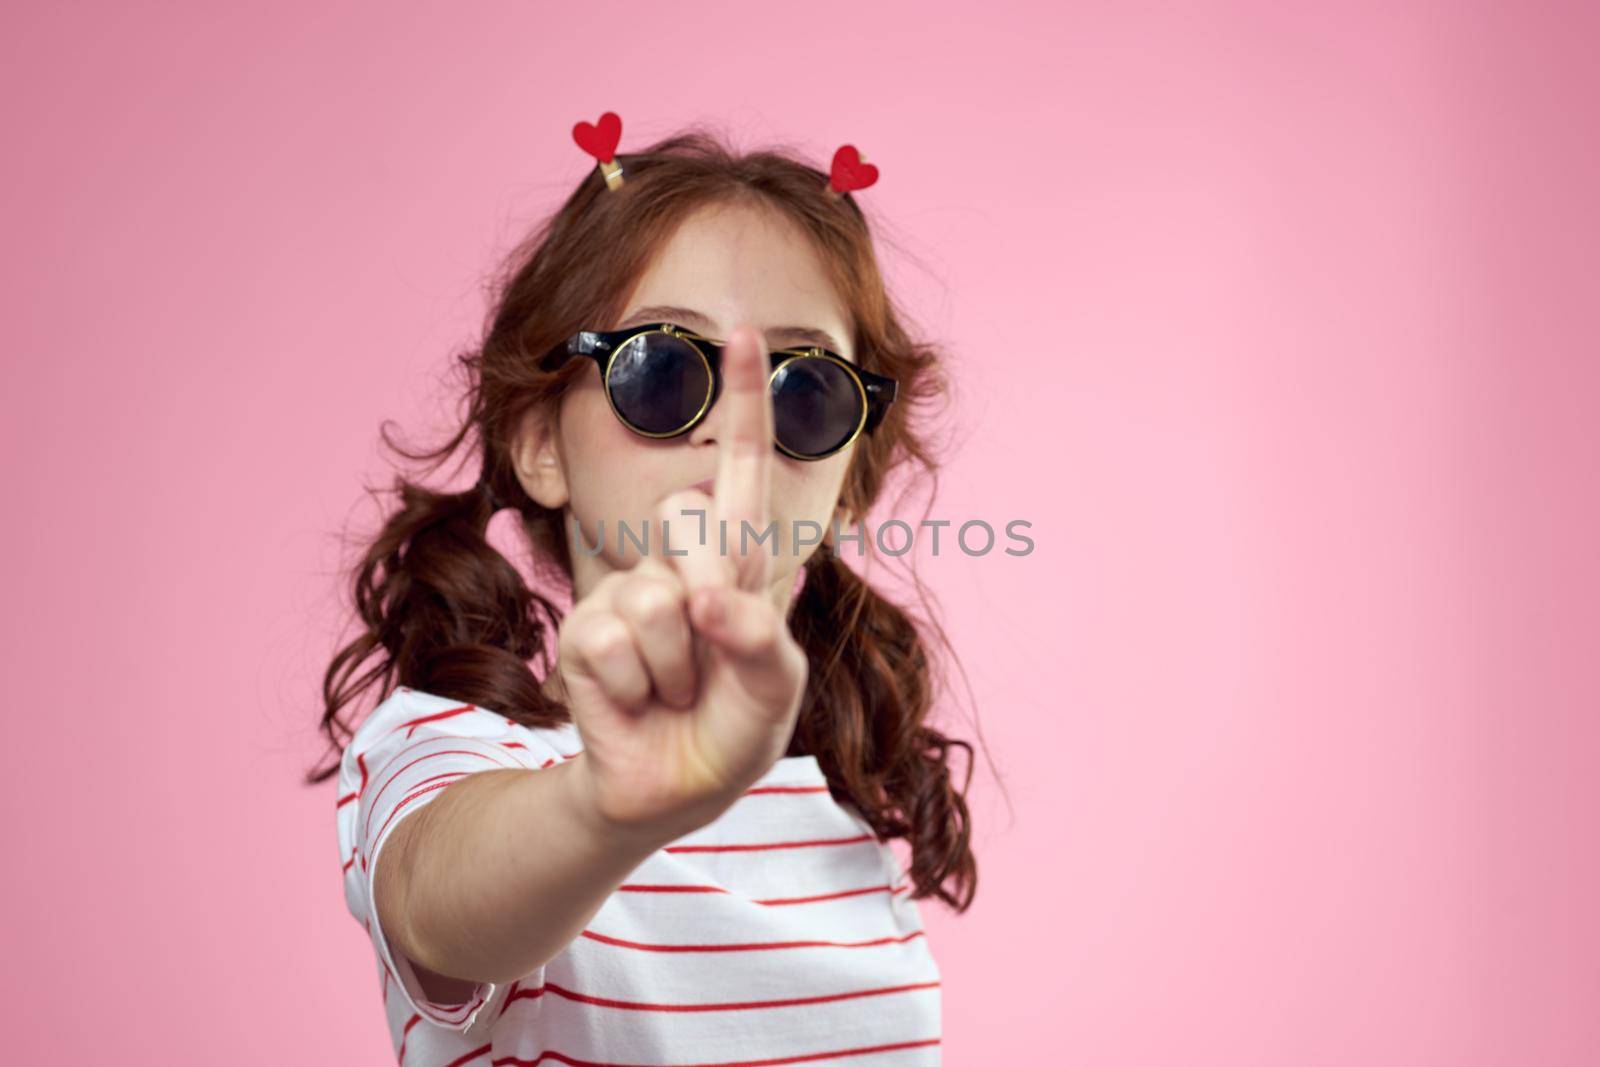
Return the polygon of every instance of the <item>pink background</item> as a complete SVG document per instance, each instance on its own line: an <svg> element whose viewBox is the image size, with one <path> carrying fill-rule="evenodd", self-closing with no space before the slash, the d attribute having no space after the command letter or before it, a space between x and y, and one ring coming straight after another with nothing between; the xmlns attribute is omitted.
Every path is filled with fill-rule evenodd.
<svg viewBox="0 0 1600 1067"><path fill-rule="evenodd" d="M390 1059L369 942L344 908L333 822L334 787L296 784L316 757L317 687L341 624L339 531L368 529L382 418L419 440L455 410L447 359L478 327L482 284L500 254L587 171L570 126L618 110L627 151L698 119L726 128L741 146L787 140L819 161L850 141L884 172L862 201L879 225L895 288L921 329L951 346L960 389L947 428L955 445L935 517L1031 520L1034 555L926 558L1006 792L979 762L979 901L964 917L923 904L944 981L946 1063L1576 1065L1600 1060L1596 609L1600 601L1596 331L1600 16L1581 5L996 4L588 4L76 5L8 9L3 28L6 379L8 770L4 776L7 1059L10 1063L387 1063Z"/></svg>

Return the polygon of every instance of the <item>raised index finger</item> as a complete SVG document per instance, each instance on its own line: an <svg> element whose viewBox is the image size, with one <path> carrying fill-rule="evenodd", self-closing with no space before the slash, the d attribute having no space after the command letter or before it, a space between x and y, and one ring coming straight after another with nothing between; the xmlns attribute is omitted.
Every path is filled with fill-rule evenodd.
<svg viewBox="0 0 1600 1067"><path fill-rule="evenodd" d="M724 348L722 372L724 385L720 403L725 405L714 494L718 516L726 523L728 551L734 565L737 588L753 591L762 590L770 579L771 535L758 543L756 539L766 534L774 436L772 402L768 385L769 353L761 333L746 324L735 327ZM743 523L749 523L749 532L745 534Z"/></svg>

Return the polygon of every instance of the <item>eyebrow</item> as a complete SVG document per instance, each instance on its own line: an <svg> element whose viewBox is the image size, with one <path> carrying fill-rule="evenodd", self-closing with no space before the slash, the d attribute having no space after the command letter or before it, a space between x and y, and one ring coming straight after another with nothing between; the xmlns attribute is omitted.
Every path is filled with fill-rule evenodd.
<svg viewBox="0 0 1600 1067"><path fill-rule="evenodd" d="M626 317L617 328L622 329L628 326L657 321L675 321L707 334L714 332L715 324L709 317L693 309L668 305L654 305L639 308ZM825 331L810 327L786 326L767 329L768 338L780 338L820 346L840 355L844 354L843 346L830 334Z"/></svg>

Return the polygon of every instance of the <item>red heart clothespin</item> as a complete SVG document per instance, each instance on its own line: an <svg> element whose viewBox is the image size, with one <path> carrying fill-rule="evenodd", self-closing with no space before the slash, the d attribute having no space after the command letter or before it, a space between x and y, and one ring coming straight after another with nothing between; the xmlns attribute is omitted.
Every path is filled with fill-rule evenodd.
<svg viewBox="0 0 1600 1067"><path fill-rule="evenodd" d="M866 188L874 184L879 176L878 168L866 162L853 145L846 144L837 149L832 160L828 190L837 195Z"/></svg>
<svg viewBox="0 0 1600 1067"><path fill-rule="evenodd" d="M623 170L615 160L615 151L620 141L621 119L615 112L607 111L601 115L597 123L579 122L573 127L572 136L577 145L587 153L595 157L610 189L618 189L623 183Z"/></svg>

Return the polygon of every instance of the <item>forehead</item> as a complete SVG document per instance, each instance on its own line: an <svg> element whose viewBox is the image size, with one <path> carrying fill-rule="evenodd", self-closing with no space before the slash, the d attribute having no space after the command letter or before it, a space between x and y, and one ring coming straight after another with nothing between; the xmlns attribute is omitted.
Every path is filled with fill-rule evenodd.
<svg viewBox="0 0 1600 1067"><path fill-rule="evenodd" d="M852 356L850 318L811 240L798 225L772 210L749 205L717 205L693 211L659 249L627 299L618 326L640 319L632 313L654 307L672 307L698 312L705 321L681 323L723 339L740 321L749 321L767 332L769 345L821 344L844 356Z"/></svg>

